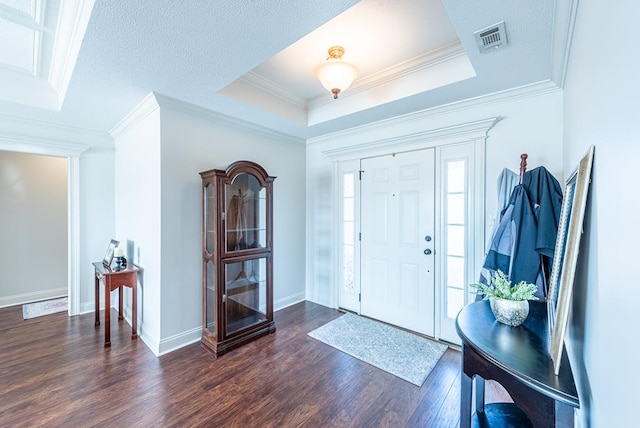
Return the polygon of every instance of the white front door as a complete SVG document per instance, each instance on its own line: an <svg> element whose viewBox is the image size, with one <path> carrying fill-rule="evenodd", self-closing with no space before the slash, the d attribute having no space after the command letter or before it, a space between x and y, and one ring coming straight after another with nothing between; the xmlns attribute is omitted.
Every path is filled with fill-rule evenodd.
<svg viewBox="0 0 640 428"><path fill-rule="evenodd" d="M370 158L361 160L361 313L366 316L434 337L434 176L434 148L416 151Z"/></svg>

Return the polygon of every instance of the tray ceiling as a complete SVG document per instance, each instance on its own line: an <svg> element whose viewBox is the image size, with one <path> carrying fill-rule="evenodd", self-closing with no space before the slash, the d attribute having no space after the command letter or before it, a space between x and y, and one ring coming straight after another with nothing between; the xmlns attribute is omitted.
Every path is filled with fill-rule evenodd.
<svg viewBox="0 0 640 428"><path fill-rule="evenodd" d="M321 2L239 0L232 2L177 2L166 0L115 0L95 2L91 0L0 0L0 37L13 42L0 49L0 75L3 89L0 93L0 115L31 119L93 130L108 132L151 91L212 112L221 113L303 139L395 116L544 81L558 81L557 36L566 34L567 16L553 0L504 2L499 0L468 2L461 0L336 0ZM352 86L335 101L313 76L313 69L327 58L327 49L335 43L346 47L345 59L357 65L361 73ZM503 20L509 43L499 49L481 54L473 33Z"/></svg>

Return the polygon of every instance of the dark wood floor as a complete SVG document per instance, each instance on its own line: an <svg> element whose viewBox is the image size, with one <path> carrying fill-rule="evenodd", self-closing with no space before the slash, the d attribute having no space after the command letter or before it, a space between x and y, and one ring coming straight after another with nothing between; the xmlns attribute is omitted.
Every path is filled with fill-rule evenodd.
<svg viewBox="0 0 640 428"><path fill-rule="evenodd" d="M103 328L94 328L93 313L69 318L65 312L28 320L22 320L21 306L0 309L0 427L85 427L98 425L132 427L381 427L455 427L459 426L460 372L460 351L448 349L421 388L360 361L307 336L308 332L341 315L338 311L308 302L303 302L275 313L277 332L215 359L196 343L158 358L139 340L131 342L129 325L112 314L111 348L103 348ZM500 390L487 389L488 402L500 395Z"/></svg>

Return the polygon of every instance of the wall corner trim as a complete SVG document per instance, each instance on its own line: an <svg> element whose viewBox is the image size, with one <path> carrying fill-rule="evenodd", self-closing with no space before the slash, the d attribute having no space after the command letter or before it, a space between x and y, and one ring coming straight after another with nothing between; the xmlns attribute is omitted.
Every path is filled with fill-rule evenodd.
<svg viewBox="0 0 640 428"><path fill-rule="evenodd" d="M552 80L557 84L559 88L564 88L567 68L569 60L579 0L571 0L567 1L556 2L556 8L554 16L552 62Z"/></svg>
<svg viewBox="0 0 640 428"><path fill-rule="evenodd" d="M112 128L109 132L114 139L127 132L151 114L160 108L156 96L155 92L151 92L141 100L123 119Z"/></svg>

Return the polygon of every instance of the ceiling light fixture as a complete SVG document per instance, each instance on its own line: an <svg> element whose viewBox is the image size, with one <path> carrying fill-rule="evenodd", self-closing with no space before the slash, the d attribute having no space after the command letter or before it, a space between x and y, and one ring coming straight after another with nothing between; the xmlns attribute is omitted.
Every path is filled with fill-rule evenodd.
<svg viewBox="0 0 640 428"><path fill-rule="evenodd" d="M343 61L342 57L345 51L343 47L339 46L333 46L328 49L329 56L325 63L317 67L314 72L315 75L326 89L332 93L334 99L338 99L338 94L349 87L358 74L358 68L352 64Z"/></svg>

